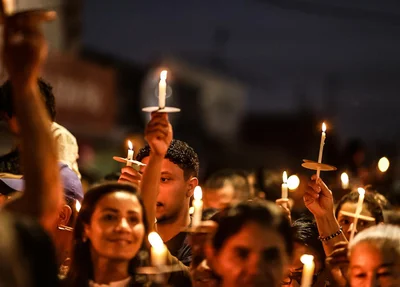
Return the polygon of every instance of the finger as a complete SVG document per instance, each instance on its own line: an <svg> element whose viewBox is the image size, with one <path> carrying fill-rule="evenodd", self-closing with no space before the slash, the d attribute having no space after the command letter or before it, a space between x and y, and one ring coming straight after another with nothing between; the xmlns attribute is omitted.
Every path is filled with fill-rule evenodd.
<svg viewBox="0 0 400 287"><path fill-rule="evenodd" d="M321 178L318 178L316 182L318 185L319 187L320 185L321 193L324 195L329 196L331 195L331 191L330 190Z"/></svg>
<svg viewBox="0 0 400 287"><path fill-rule="evenodd" d="M335 244L334 245L334 249L339 248L347 248L348 246L348 242L344 241L340 241L342 242L339 242Z"/></svg>
<svg viewBox="0 0 400 287"><path fill-rule="evenodd" d="M318 199L320 196L320 194L316 192L315 192L312 190L309 189L305 191L304 195L308 195L315 199Z"/></svg>
<svg viewBox="0 0 400 287"><path fill-rule="evenodd" d="M165 138L168 136L168 131L165 130L160 128L155 128L157 129L147 129L146 132L146 137L150 137Z"/></svg>
<svg viewBox="0 0 400 287"><path fill-rule="evenodd" d="M131 174L123 173L125 174L121 174L121 177L120 175L119 181L122 180L120 181L125 181L138 184L140 180L140 178L135 176L129 175Z"/></svg>
<svg viewBox="0 0 400 287"><path fill-rule="evenodd" d="M288 203L289 201L289 199L285 198L279 198L281 199L277 199L276 202L278 205L285 204L283 203Z"/></svg>
<svg viewBox="0 0 400 287"><path fill-rule="evenodd" d="M169 127L169 126L168 122L154 121L155 122L150 122L147 126L147 128L151 129L158 128L162 128L167 130Z"/></svg>
<svg viewBox="0 0 400 287"><path fill-rule="evenodd" d="M314 192L319 193L321 192L321 187L314 181L310 181L308 184L309 188L311 188Z"/></svg>
<svg viewBox="0 0 400 287"><path fill-rule="evenodd" d="M121 169L121 174L125 174L123 173L129 174L133 176L137 176L137 177L141 178L142 176L139 172L132 167L130 166L126 166Z"/></svg>

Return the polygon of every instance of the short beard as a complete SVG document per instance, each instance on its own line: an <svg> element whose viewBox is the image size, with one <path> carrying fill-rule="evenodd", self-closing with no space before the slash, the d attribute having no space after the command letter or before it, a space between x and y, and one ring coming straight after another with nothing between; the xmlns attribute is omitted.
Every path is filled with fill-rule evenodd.
<svg viewBox="0 0 400 287"><path fill-rule="evenodd" d="M179 216L179 212L174 212L174 213L167 215L168 214L163 214L161 217L157 218L157 224L167 224L172 223L177 220Z"/></svg>

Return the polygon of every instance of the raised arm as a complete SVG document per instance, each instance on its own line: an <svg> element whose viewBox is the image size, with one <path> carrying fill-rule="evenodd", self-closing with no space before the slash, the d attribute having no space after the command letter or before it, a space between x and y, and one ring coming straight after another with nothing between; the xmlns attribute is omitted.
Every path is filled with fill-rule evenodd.
<svg viewBox="0 0 400 287"><path fill-rule="evenodd" d="M325 253L328 257L333 252L335 243L347 241L334 214L334 206L332 193L323 181L314 175L304 196L304 202L306 206L314 216L317 224L320 236L322 240Z"/></svg>
<svg viewBox="0 0 400 287"><path fill-rule="evenodd" d="M42 65L47 55L47 45L39 26L42 22L51 20L55 18L55 12L31 11L16 14L5 19L4 42L3 58L12 84L14 106L20 130L21 144L21 159L24 172L25 184L25 190L22 196L9 204L6 208L14 212L28 215L38 219L45 229L52 230L58 215L62 200L62 189L57 161L57 154L53 137L50 130L50 121L38 88L37 80Z"/></svg>

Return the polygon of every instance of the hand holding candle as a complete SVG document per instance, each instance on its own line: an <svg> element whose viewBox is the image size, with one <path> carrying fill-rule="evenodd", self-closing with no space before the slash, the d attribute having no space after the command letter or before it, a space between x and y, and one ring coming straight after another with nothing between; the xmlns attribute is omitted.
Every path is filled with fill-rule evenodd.
<svg viewBox="0 0 400 287"><path fill-rule="evenodd" d="M133 160L133 156L134 154L132 142L129 139L128 141L128 145L129 149L128 150L127 161L126 166L132 166L132 163L129 161Z"/></svg>
<svg viewBox="0 0 400 287"><path fill-rule="evenodd" d="M313 277L315 268L314 257L311 255L304 254L300 259L303 264L304 264L303 268L301 284L301 287L311 287L313 282Z"/></svg>
<svg viewBox="0 0 400 287"><path fill-rule="evenodd" d="M165 108L166 104L166 98L167 86L166 82L167 76L167 72L168 71L164 70L160 73L159 92L159 108L161 109Z"/></svg>
<svg viewBox="0 0 400 287"><path fill-rule="evenodd" d="M202 198L202 190L200 186L196 186L195 190L194 191L194 196L193 205L194 209L192 221L192 227L194 228L200 225L202 218L203 203Z"/></svg>
<svg viewBox="0 0 400 287"><path fill-rule="evenodd" d="M319 152L318 163L321 164L322 162L323 152L326 136L326 125L324 122L322 125L322 132L320 146ZM320 176L320 168L318 168L317 171L317 178L321 177Z"/></svg>
<svg viewBox="0 0 400 287"><path fill-rule="evenodd" d="M357 225L359 217L360 216L362 211L365 194L365 190L362 188L358 188L359 196L357 205L356 210L355 217L353 223L353 228L350 235L349 242L351 242L355 235L355 232L357 228Z"/></svg>

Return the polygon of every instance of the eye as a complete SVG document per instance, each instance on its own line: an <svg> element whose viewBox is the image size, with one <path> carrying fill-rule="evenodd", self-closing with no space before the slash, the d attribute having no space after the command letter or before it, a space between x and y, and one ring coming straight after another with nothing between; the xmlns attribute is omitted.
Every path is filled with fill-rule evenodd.
<svg viewBox="0 0 400 287"><path fill-rule="evenodd" d="M389 277L393 275L391 271L387 270L383 270L385 271L381 271L377 273L377 277Z"/></svg>
<svg viewBox="0 0 400 287"><path fill-rule="evenodd" d="M366 273L357 273L353 275L357 278L365 278L366 277Z"/></svg>
<svg viewBox="0 0 400 287"><path fill-rule="evenodd" d="M344 225L349 225L350 223L351 222L347 219L341 219L339 223L341 223L339 224L343 226Z"/></svg>
<svg viewBox="0 0 400 287"><path fill-rule="evenodd" d="M113 221L117 219L117 216L113 214L107 214L103 215L102 219L106 221Z"/></svg>
<svg viewBox="0 0 400 287"><path fill-rule="evenodd" d="M276 248L271 248L263 252L263 256L265 261L275 261L280 260L280 253L278 249Z"/></svg>
<svg viewBox="0 0 400 287"><path fill-rule="evenodd" d="M247 258L249 255L249 251L246 249L242 248L238 248L237 250L236 248L236 252L237 256L243 260Z"/></svg>
<svg viewBox="0 0 400 287"><path fill-rule="evenodd" d="M169 181L170 179L165 177L161 177L161 182L165 182L164 183Z"/></svg>
<svg viewBox="0 0 400 287"><path fill-rule="evenodd" d="M129 222L129 223L136 224L140 221L139 220L138 217L134 216L128 218Z"/></svg>

